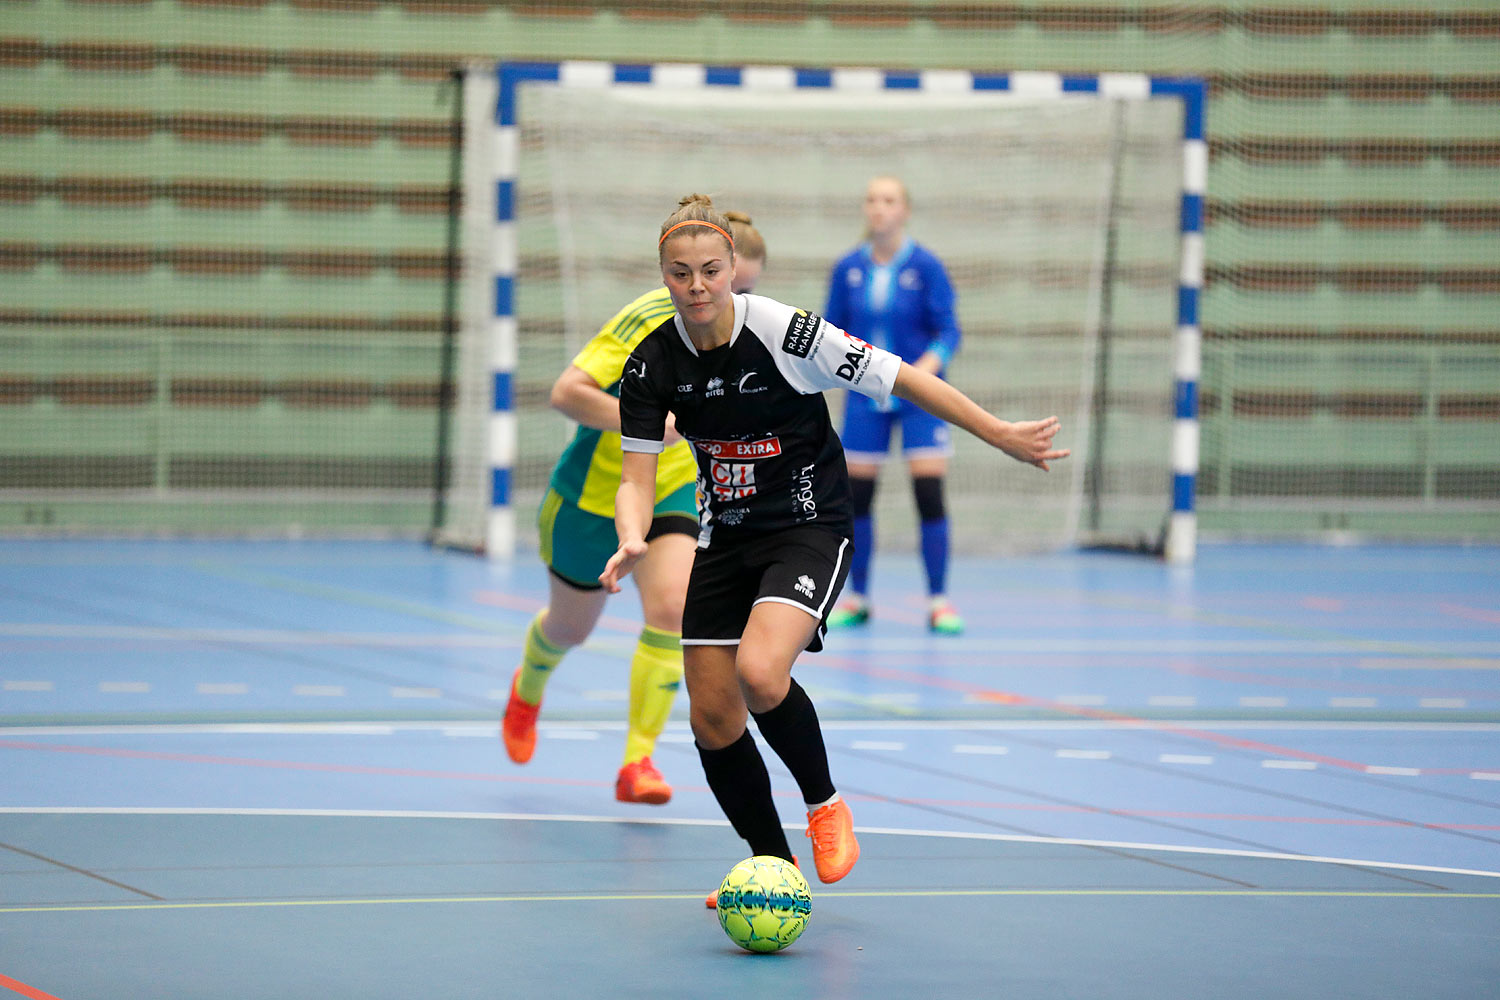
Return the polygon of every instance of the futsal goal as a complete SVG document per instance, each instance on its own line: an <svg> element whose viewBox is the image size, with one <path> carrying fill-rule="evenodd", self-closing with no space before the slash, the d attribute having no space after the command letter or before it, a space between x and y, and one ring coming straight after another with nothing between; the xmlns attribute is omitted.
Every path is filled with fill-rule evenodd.
<svg viewBox="0 0 1500 1000"><path fill-rule="evenodd" d="M452 414L433 538L503 557L535 536L528 528L554 462L574 428L546 405L549 386L584 342L623 305L661 282L654 249L659 225L686 192L710 193L719 207L748 213L768 241L769 259L757 292L821 312L832 262L862 239L861 195L872 175L896 175L910 191L913 213L907 232L943 259L955 284L963 343L948 372L952 382L988 409L1010 419L1059 415L1071 457L1045 474L1013 462L958 431L947 487L956 551L973 553L1112 544L1192 559L1203 196L1207 163L1201 82L1123 74L1097 76L583 63L471 66L464 83L463 205L457 227L463 258ZM898 457L882 477L876 508L881 548L912 548L916 517Z"/></svg>

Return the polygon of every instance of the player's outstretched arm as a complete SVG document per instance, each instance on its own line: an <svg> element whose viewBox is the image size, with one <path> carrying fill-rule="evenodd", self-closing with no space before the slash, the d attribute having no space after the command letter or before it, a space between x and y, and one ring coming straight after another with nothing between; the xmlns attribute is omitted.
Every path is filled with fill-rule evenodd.
<svg viewBox="0 0 1500 1000"><path fill-rule="evenodd" d="M649 529L654 508L657 459L656 453L627 452L623 454L621 483L616 495L615 520L619 546L598 579L609 593L618 593L621 589L620 582L647 551L646 535Z"/></svg>
<svg viewBox="0 0 1500 1000"><path fill-rule="evenodd" d="M1057 417L1017 422L1005 421L991 414L950 384L925 371L903 362L891 394L914 403L933 415L961 428L1018 460L1048 470L1048 461L1069 457L1070 449L1054 449L1053 440L1061 425Z"/></svg>

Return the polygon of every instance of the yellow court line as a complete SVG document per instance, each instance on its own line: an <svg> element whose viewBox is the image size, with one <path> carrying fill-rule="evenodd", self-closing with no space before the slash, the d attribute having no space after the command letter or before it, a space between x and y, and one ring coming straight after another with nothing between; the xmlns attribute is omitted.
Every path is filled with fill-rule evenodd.
<svg viewBox="0 0 1500 1000"><path fill-rule="evenodd" d="M819 897L850 898L924 898L1038 896L1067 897L1184 897L1375 898L1500 899L1500 892L1464 892L1362 890L1180 889L1030 889L914 890L831 891L818 893ZM390 905L543 902L624 902L700 900L702 894L538 894L524 895L303 900L256 900L206 902L12 906L0 908L0 913L93 912L143 910L232 909Z"/></svg>

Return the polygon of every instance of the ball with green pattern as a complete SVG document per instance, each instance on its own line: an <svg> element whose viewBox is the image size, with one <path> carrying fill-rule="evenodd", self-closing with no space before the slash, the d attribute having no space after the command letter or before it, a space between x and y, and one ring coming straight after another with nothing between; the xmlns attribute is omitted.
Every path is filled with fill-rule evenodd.
<svg viewBox="0 0 1500 1000"><path fill-rule="evenodd" d="M808 884L794 863L772 856L755 856L740 862L729 871L718 888L717 911L721 926L732 941L746 950L762 953L780 951L801 936L810 918L811 900Z"/></svg>

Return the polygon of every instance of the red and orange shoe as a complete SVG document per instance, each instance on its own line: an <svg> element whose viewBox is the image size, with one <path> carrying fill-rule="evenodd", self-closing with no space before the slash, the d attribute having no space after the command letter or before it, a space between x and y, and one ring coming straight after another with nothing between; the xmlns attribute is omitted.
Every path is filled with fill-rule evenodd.
<svg viewBox="0 0 1500 1000"><path fill-rule="evenodd" d="M537 738L536 725L540 704L532 705L521 699L517 692L517 683L520 675L519 669L513 679L510 695L501 726L501 733L508 755L513 762L523 764L529 761L533 754Z"/></svg>
<svg viewBox="0 0 1500 1000"><path fill-rule="evenodd" d="M708 894L705 901L708 909L717 910L717 890ZM800 865L796 855L792 855L792 864L800 869Z"/></svg>
<svg viewBox="0 0 1500 1000"><path fill-rule="evenodd" d="M615 788L615 796L618 801L659 805L667 803L671 799L672 789L648 756L624 765L619 771Z"/></svg>
<svg viewBox="0 0 1500 1000"><path fill-rule="evenodd" d="M806 835L812 839L815 865L819 879L825 883L835 882L846 876L859 858L860 850L853 830L851 813L846 803L840 798L810 813Z"/></svg>

